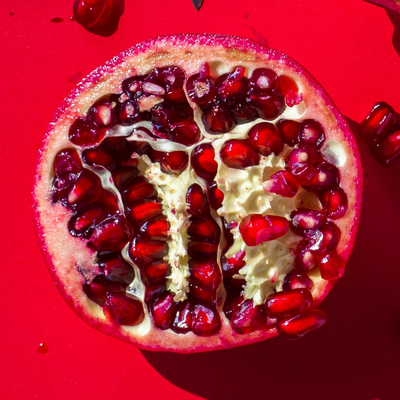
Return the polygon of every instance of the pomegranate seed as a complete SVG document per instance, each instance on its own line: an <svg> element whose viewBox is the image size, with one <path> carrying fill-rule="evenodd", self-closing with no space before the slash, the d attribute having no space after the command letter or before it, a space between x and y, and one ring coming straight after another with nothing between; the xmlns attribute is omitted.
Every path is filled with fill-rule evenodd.
<svg viewBox="0 0 400 400"><path fill-rule="evenodd" d="M283 171L278 171L271 176L267 181L263 182L263 187L264 191L277 194L283 197L292 198L296 195L298 190L299 186L296 180L290 172L285 171L281 170Z"/></svg>
<svg viewBox="0 0 400 400"><path fill-rule="evenodd" d="M140 231L142 235L147 237L153 240L169 240L170 238L169 232L170 224L166 218L162 214L162 216L157 217L146 222L141 226Z"/></svg>
<svg viewBox="0 0 400 400"><path fill-rule="evenodd" d="M155 161L160 162L161 170L166 173L171 174L178 175L182 173L186 169L188 162L188 154L183 151L165 152L153 151L153 156Z"/></svg>
<svg viewBox="0 0 400 400"><path fill-rule="evenodd" d="M186 85L186 89L190 100L199 105L204 105L211 102L215 92L215 88L214 81L210 76L205 76L202 74L194 74L187 79Z"/></svg>
<svg viewBox="0 0 400 400"><path fill-rule="evenodd" d="M305 334L321 326L326 322L327 318L326 313L322 310L309 310L299 315L294 317L290 317L280 320L277 325L278 331L280 335L288 339L299 339Z"/></svg>
<svg viewBox="0 0 400 400"><path fill-rule="evenodd" d="M260 158L258 154L252 146L250 141L245 139L233 139L225 142L220 151L220 155L222 160L224 164L231 168L238 169L244 169L250 166L258 165L260 161Z"/></svg>
<svg viewBox="0 0 400 400"><path fill-rule="evenodd" d="M282 287L284 291L303 288L307 289L310 291L312 291L314 287L314 283L313 282L304 272L297 270L293 270L285 276Z"/></svg>
<svg viewBox="0 0 400 400"><path fill-rule="evenodd" d="M139 155L150 154L152 149L148 142L142 141L129 141L130 147L131 147L133 152ZM149 134L150 136L150 132L146 132Z"/></svg>
<svg viewBox="0 0 400 400"><path fill-rule="evenodd" d="M75 18L78 23L87 28L90 28L96 25L100 20L104 13L104 12L111 0L75 0L73 7L73 13Z"/></svg>
<svg viewBox="0 0 400 400"><path fill-rule="evenodd" d="M224 196L223 192L219 189L216 182L214 181L209 185L208 190L208 199L212 208L216 210L217 210L222 207L223 199L224 201Z"/></svg>
<svg viewBox="0 0 400 400"><path fill-rule="evenodd" d="M108 293L125 293L126 286L109 280L102 274L94 277L91 283L87 282L82 287L84 292L89 299L101 306L104 306Z"/></svg>
<svg viewBox="0 0 400 400"><path fill-rule="evenodd" d="M81 209L76 212L71 218L68 224L68 228L71 235L77 237L82 237L88 239L93 231L95 225L106 218L106 213L100 207L91 207L89 208Z"/></svg>
<svg viewBox="0 0 400 400"><path fill-rule="evenodd" d="M133 76L126 79L122 82L122 89L125 94L136 101L141 98L144 94L142 89L144 80L147 76L148 75L135 75L137 76Z"/></svg>
<svg viewBox="0 0 400 400"><path fill-rule="evenodd" d="M217 256L218 248L218 244L214 244L206 242L198 242L190 241L188 244L188 253L190 257L198 258L202 259L203 258L214 258Z"/></svg>
<svg viewBox="0 0 400 400"><path fill-rule="evenodd" d="M148 303L150 302L164 293L165 293L166 289L166 285L164 284L156 284L154 285L146 285L145 288L145 302Z"/></svg>
<svg viewBox="0 0 400 400"><path fill-rule="evenodd" d="M162 214L162 205L157 198L154 200L144 200L137 203L128 208L127 218L130 223L134 225L141 225L147 221L156 217Z"/></svg>
<svg viewBox="0 0 400 400"><path fill-rule="evenodd" d="M144 312L142 304L139 300L131 295L128 295L120 293L114 293L108 294L104 306L103 311L106 316L111 318L114 322L121 325L134 326L138 325L143 321L144 317Z"/></svg>
<svg viewBox="0 0 400 400"><path fill-rule="evenodd" d="M122 197L125 204L130 205L139 200L143 200L148 198L155 197L157 193L153 185L148 182L145 177L139 176L131 183L127 189L122 192Z"/></svg>
<svg viewBox="0 0 400 400"><path fill-rule="evenodd" d="M265 318L262 307L253 305L253 300L249 299L245 300L234 309L231 316L231 325L234 330L239 333L244 334L250 333L260 328L264 324Z"/></svg>
<svg viewBox="0 0 400 400"><path fill-rule="evenodd" d="M308 244L306 240L304 240L300 242L296 251L297 253L295 260L295 267L301 270L305 271L309 271L316 267L318 262L317 258L313 255L308 246Z"/></svg>
<svg viewBox="0 0 400 400"><path fill-rule="evenodd" d="M293 231L298 234L302 235L304 230L309 229L319 229L323 225L326 220L326 218L324 214L318 211L304 209L300 209L300 210L292 212L290 216L291 220L290 224Z"/></svg>
<svg viewBox="0 0 400 400"><path fill-rule="evenodd" d="M120 124L126 126L132 125L140 120L140 112L139 107L136 101L129 99L123 102L120 107L119 114L118 112L119 122Z"/></svg>
<svg viewBox="0 0 400 400"><path fill-rule="evenodd" d="M230 104L236 100L242 97L246 94L247 87L247 83L248 79L244 76L245 72L245 67L237 67L230 73L221 75L217 80L215 84L217 97L225 103Z"/></svg>
<svg viewBox="0 0 400 400"><path fill-rule="evenodd" d="M375 158L382 166L386 167L390 167L400 156L400 125L395 125L389 132L387 136L374 148L372 152Z"/></svg>
<svg viewBox="0 0 400 400"><path fill-rule="evenodd" d="M208 260L189 260L190 282L206 290L213 292L218 288L221 282L221 273L218 265L216 261Z"/></svg>
<svg viewBox="0 0 400 400"><path fill-rule="evenodd" d="M100 258L98 263L106 279L109 281L120 284L125 287L131 284L135 277L135 273L132 266L125 261L120 254L116 253L112 253L109 255L107 255Z"/></svg>
<svg viewBox="0 0 400 400"><path fill-rule="evenodd" d="M285 169L291 172L294 167L298 164L303 164L314 165L318 164L322 161L322 157L320 152L318 148L314 146L310 146L301 146L295 149L286 157L285 162Z"/></svg>
<svg viewBox="0 0 400 400"><path fill-rule="evenodd" d="M300 145L308 145L315 146L320 149L325 139L325 134L324 129L318 121L310 119L306 119L301 121L299 127L298 138Z"/></svg>
<svg viewBox="0 0 400 400"><path fill-rule="evenodd" d="M114 164L114 158L103 149L101 149L99 145L99 147L91 149L84 150L82 154L82 158L85 163L89 165L100 165L105 167L108 168L112 167Z"/></svg>
<svg viewBox="0 0 400 400"><path fill-rule="evenodd" d="M274 240L285 235L288 231L289 227L289 223L286 218L277 216L263 216L260 214L250 214L243 218L239 226L239 229L245 243L249 246L255 246L266 241Z"/></svg>
<svg viewBox="0 0 400 400"><path fill-rule="evenodd" d="M104 138L106 130L97 126L91 121L83 118L79 118L74 121L69 130L69 140L74 144L81 147L88 146L92 146L100 142Z"/></svg>
<svg viewBox="0 0 400 400"><path fill-rule="evenodd" d="M308 245L308 249L311 253L313 255L318 257L323 255L326 253L327 249L327 242L325 237L323 233L319 230L308 230L306 233L306 238Z"/></svg>
<svg viewBox="0 0 400 400"><path fill-rule="evenodd" d="M239 307L245 300L243 296L240 292L234 291L228 291L227 294L224 305L223 310L226 316L229 320L231 320L233 313L233 311Z"/></svg>
<svg viewBox="0 0 400 400"><path fill-rule="evenodd" d="M348 206L347 196L345 192L340 188L339 188L319 193L319 198L321 202L323 208L329 218L336 219L342 218L345 214L347 210Z"/></svg>
<svg viewBox="0 0 400 400"><path fill-rule="evenodd" d="M199 216L205 215L209 212L209 208L207 199L200 185L196 184L192 184L189 188L187 192L186 198L186 202L188 207L188 213L192 215Z"/></svg>
<svg viewBox="0 0 400 400"><path fill-rule="evenodd" d="M128 185L137 177L138 173L138 169L134 166L118 166L113 169L112 174L113 181L115 185L119 190L123 189Z"/></svg>
<svg viewBox="0 0 400 400"><path fill-rule="evenodd" d="M263 122L253 126L249 132L248 137L251 143L256 150L262 155L267 156L273 153L277 156L283 149L283 143L281 135L279 131L276 126L272 124L267 122Z"/></svg>
<svg viewBox="0 0 400 400"><path fill-rule="evenodd" d="M160 260L168 254L169 249L168 244L164 241L154 241L136 237L132 242L129 248L129 254L132 260L139 266L143 266L153 260Z"/></svg>
<svg viewBox="0 0 400 400"><path fill-rule="evenodd" d="M192 330L196 335L201 336L211 336L217 333L221 328L221 321L218 313L215 308L211 308L201 304L198 304L194 306L192 314Z"/></svg>
<svg viewBox="0 0 400 400"><path fill-rule="evenodd" d="M256 93L247 95L247 101L258 113L260 118L267 120L273 120L277 118L284 110L285 105L285 101L283 97L273 94L254 94Z"/></svg>
<svg viewBox="0 0 400 400"><path fill-rule="evenodd" d="M95 226L90 240L87 245L90 248L97 251L121 251L131 239L133 235L133 229L123 216L114 216L107 218Z"/></svg>
<svg viewBox="0 0 400 400"><path fill-rule="evenodd" d="M191 330L192 322L192 307L188 301L178 303L176 307L176 314L172 324L171 328L174 332L182 334L189 332Z"/></svg>
<svg viewBox="0 0 400 400"><path fill-rule="evenodd" d="M191 217L191 222L188 228L187 232L191 239L195 241L203 241L215 244L219 243L221 230L219 226L210 215L203 217Z"/></svg>
<svg viewBox="0 0 400 400"><path fill-rule="evenodd" d="M216 302L216 292L214 291L210 292L209 290L203 289L203 288L192 283L190 283L189 286L189 290L188 297L191 303L195 304L200 303L210 306L215 306Z"/></svg>
<svg viewBox="0 0 400 400"><path fill-rule="evenodd" d="M221 104L215 104L209 108L205 109L202 116L202 120L204 124L206 131L210 133L226 133L230 131L234 128L236 124L230 111L229 108Z"/></svg>
<svg viewBox="0 0 400 400"><path fill-rule="evenodd" d="M231 112L232 115L234 120L237 125L248 123L253 121L257 119L258 118L258 114L256 110L252 108L249 104L245 103L245 100L241 101L239 100L230 106Z"/></svg>
<svg viewBox="0 0 400 400"><path fill-rule="evenodd" d="M322 257L319 261L319 266L322 279L328 280L337 279L342 277L344 273L346 264L344 260L335 252L331 252Z"/></svg>
<svg viewBox="0 0 400 400"><path fill-rule="evenodd" d="M278 76L273 70L265 68L258 68L253 71L249 80L249 86L253 92L258 93L269 93L277 89L278 85Z"/></svg>
<svg viewBox="0 0 400 400"><path fill-rule="evenodd" d="M286 75L280 75L278 79L278 85L279 87L277 91L285 97L286 103L289 107L293 107L295 105L299 104L303 99L302 94L299 94L299 89L295 81L290 77Z"/></svg>
<svg viewBox="0 0 400 400"><path fill-rule="evenodd" d="M58 178L70 181L74 181L82 170L82 163L80 158L76 150L72 149L64 149L57 153L54 163L54 168L55 174Z"/></svg>
<svg viewBox="0 0 400 400"><path fill-rule="evenodd" d="M276 125L283 138L283 143L284 143L290 146L294 146L298 144L298 140L299 122L292 120L290 120L280 119Z"/></svg>
<svg viewBox="0 0 400 400"><path fill-rule="evenodd" d="M317 166L317 174L312 181L308 187L314 189L318 190L331 189L337 189L340 181L340 173L337 167L327 162L323 162Z"/></svg>
<svg viewBox="0 0 400 400"><path fill-rule="evenodd" d="M189 146L193 145L199 141L201 135L200 130L198 126L194 120L190 119L185 119L187 120L180 121L170 125L170 132L169 136L170 140L184 145Z"/></svg>
<svg viewBox="0 0 400 400"><path fill-rule="evenodd" d="M173 293L165 291L161 296L153 300L149 305L149 311L152 315L155 326L159 328L164 330L169 329L174 318L176 310L176 305L173 299L174 297Z"/></svg>
<svg viewBox="0 0 400 400"><path fill-rule="evenodd" d="M195 147L192 152L191 157L191 164L193 168L197 175L209 182L213 180L217 172L218 166L217 162L215 160L215 153L212 144L208 143L204 143Z"/></svg>
<svg viewBox="0 0 400 400"><path fill-rule="evenodd" d="M303 288L299 288L275 293L271 294L267 297L265 305L267 309L268 316L274 318L279 318L286 317L298 314L306 310L311 307L313 300L311 293L308 289Z"/></svg>
<svg viewBox="0 0 400 400"><path fill-rule="evenodd" d="M293 177L295 178L299 185L304 186L308 186L312 184L316 179L318 172L318 170L313 166L309 164L305 163L297 163L293 165L292 166L291 171L290 171Z"/></svg>
<svg viewBox="0 0 400 400"><path fill-rule="evenodd" d="M373 107L370 113L360 125L360 131L362 139L369 145L375 145L381 141L395 124L396 122L396 114L393 108L388 104L384 102L377 102Z"/></svg>
<svg viewBox="0 0 400 400"><path fill-rule="evenodd" d="M244 260L245 255L246 255L244 251L240 251L222 263L222 269L224 278L223 283L224 281L224 286L227 291L240 291L245 283L244 279L234 278L233 275L239 275L239 270L247 264Z"/></svg>
<svg viewBox="0 0 400 400"><path fill-rule="evenodd" d="M335 248L339 242L340 241L341 233L340 229L332 222L328 220L320 229L324 236L324 242L325 240L327 250L331 250Z"/></svg>
<svg viewBox="0 0 400 400"><path fill-rule="evenodd" d="M119 103L115 95L105 95L96 101L89 109L87 113L87 118L93 121L97 126L110 128L117 124L118 121Z"/></svg>
<svg viewBox="0 0 400 400"><path fill-rule="evenodd" d="M142 267L140 273L142 282L146 285L155 285L165 283L166 277L170 271L170 267L167 261L160 260L158 261L153 261L146 265Z"/></svg>
<svg viewBox="0 0 400 400"><path fill-rule="evenodd" d="M87 205L95 200L99 194L101 185L100 179L97 175L92 172L88 170L84 169L79 176L68 194L67 201L68 206L74 209L77 209L84 205Z"/></svg>

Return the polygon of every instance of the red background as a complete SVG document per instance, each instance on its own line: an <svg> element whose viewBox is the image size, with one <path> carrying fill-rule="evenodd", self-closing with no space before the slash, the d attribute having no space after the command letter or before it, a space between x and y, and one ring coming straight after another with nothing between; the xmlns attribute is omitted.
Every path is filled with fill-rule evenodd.
<svg viewBox="0 0 400 400"><path fill-rule="evenodd" d="M1 207L0 344L0 399L185 399L371 400L398 400L400 396L400 266L398 254L399 220L400 162L386 171L374 161L365 145L359 141L367 181L360 233L345 276L322 305L328 316L328 324L294 343L280 338L242 348L205 354L181 355L144 352L97 332L79 319L63 301L47 272L35 235L31 212L31 191L36 153L47 125L63 99L79 80L95 68L125 49L147 38L170 33L201 32L241 35L263 42L288 54L306 67L326 89L350 123L358 139L358 124L377 100L385 100L400 112L400 16L360 0L321 0L317 2L293 0L205 0L201 11L197 13L189 0L125 1L125 10L116 33L109 37L92 34L71 20L72 0L2 0L0 7L1 116L0 121ZM45 355L36 350L42 341L50 347ZM63 18L61 23L50 22L55 17Z"/></svg>

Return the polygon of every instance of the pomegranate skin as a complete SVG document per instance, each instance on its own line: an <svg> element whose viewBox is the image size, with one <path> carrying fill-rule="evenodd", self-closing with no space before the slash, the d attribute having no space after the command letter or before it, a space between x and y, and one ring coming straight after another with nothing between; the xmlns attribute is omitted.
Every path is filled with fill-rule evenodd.
<svg viewBox="0 0 400 400"><path fill-rule="evenodd" d="M184 335L177 334L171 330L160 331L154 328L147 315L140 326L127 328L113 323L105 318L100 307L93 307L84 295L82 289L85 279L75 268L76 262L84 260L90 264L95 252L87 247L87 241L68 236L67 224L72 212L59 204L53 204L48 190L52 175L50 171L50 161L58 151L71 145L68 141L68 129L72 121L80 117L80 111L84 104L93 103L101 95L118 91L116 77L119 73L126 78L133 71L139 75L152 68L162 66L167 62L187 69L187 75L197 72L204 60L212 54L222 59L230 66L236 65L251 55L258 60L256 67L267 67L279 61L281 72L293 74L301 85L310 89L304 95L303 101L313 106L314 110L323 109L328 127L327 140L336 140L345 144L346 163L342 167L341 186L349 190L347 217L340 221L341 239L336 251L347 262L354 246L360 217L362 198L362 169L357 146L347 123L325 91L305 69L286 55L247 39L232 36L183 34L156 38L139 44L115 57L86 77L64 101L48 128L38 155L33 189L33 212L39 243L51 275L61 294L75 313L91 326L106 334L148 350L189 353L231 348L272 338L279 333L273 326L247 334L237 334L225 321L222 309L218 309L222 322L222 328L213 336L197 336L190 332ZM313 306L317 307L337 282L320 280L316 282L312 292L314 299ZM193 52L190 61L185 59L187 51ZM164 59L166 47L169 51L168 60ZM58 224L49 223L57 217ZM150 56L143 62L145 54ZM315 118L313 114L306 118Z"/></svg>

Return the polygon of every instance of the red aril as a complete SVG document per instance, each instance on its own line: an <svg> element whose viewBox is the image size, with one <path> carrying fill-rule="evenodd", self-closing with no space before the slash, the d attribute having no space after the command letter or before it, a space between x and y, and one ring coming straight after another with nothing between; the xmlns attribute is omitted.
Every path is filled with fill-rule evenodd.
<svg viewBox="0 0 400 400"><path fill-rule="evenodd" d="M288 338L297 338L326 322L325 313L316 309L343 273L354 245L361 208L362 173L357 147L347 124L327 94L306 70L283 54L245 39L208 35L180 35L153 39L133 47L94 72L66 99L50 125L39 154L34 186L34 208L39 240L51 274L68 303L85 321L101 331L145 349L181 352L198 352L234 347L267 339L280 334Z"/></svg>

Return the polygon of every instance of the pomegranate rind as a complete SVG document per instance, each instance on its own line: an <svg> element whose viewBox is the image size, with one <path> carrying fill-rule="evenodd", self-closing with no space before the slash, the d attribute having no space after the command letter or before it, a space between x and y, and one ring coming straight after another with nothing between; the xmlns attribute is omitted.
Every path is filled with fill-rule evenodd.
<svg viewBox="0 0 400 400"><path fill-rule="evenodd" d="M378 6L384 8L388 10L396 11L396 12L400 13L400 2L395 0L364 0L367 2Z"/></svg>
<svg viewBox="0 0 400 400"><path fill-rule="evenodd" d="M105 318L101 307L89 300L82 289L86 274L92 274L96 272L95 252L87 247L87 240L70 236L67 227L71 212L58 203L53 205L50 195L54 154L65 148L74 148L68 138L68 130L73 121L98 98L105 94L119 91L121 81L129 76L145 73L154 68L166 65L176 65L182 67L188 76L198 70L204 61L220 60L232 68L238 64L254 68L269 67L282 74L287 74L295 78L302 91L307 110L304 118L313 118L324 121L327 139L343 145L344 161L340 167L341 183L348 196L348 210L345 217L336 222L342 233L337 252L345 261L349 260L356 238L361 210L363 177L358 148L348 124L326 92L307 70L289 57L280 52L247 39L234 36L183 34L156 38L143 42L120 54L94 71L80 83L72 93L65 99L48 128L38 155L33 189L33 210L38 239L47 265L57 288L71 308L89 325L109 335L148 350L169 351L189 353L231 348L264 340L277 335L276 328L260 330L247 334L239 334L233 331L219 304L222 327L219 333L206 337L197 336L191 332L184 335L168 330L155 329L148 315L139 327L130 327L117 325ZM337 282L322 280L318 272L311 271L315 286L312 292L314 299L313 307L317 307Z"/></svg>

